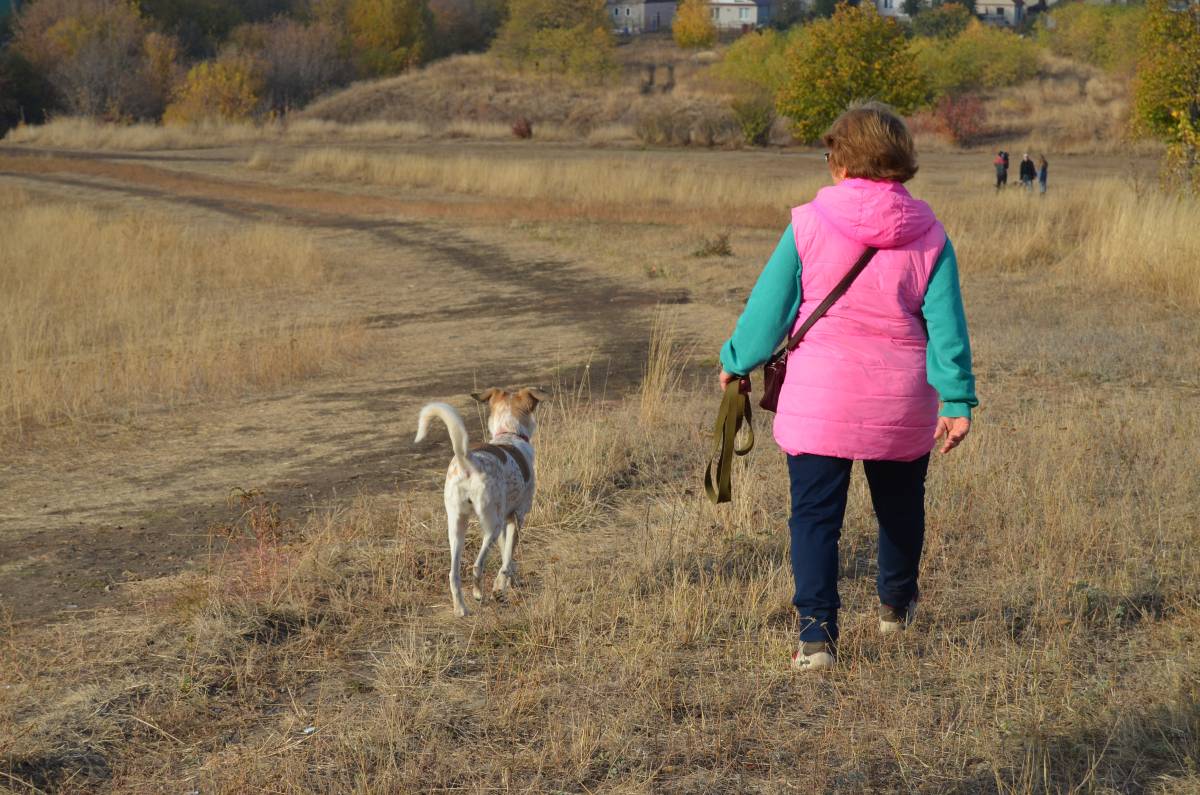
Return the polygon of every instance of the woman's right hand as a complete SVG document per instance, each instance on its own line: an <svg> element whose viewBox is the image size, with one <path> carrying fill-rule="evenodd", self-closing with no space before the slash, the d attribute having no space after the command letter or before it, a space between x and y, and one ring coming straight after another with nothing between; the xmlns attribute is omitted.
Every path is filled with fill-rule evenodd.
<svg viewBox="0 0 1200 795"><path fill-rule="evenodd" d="M969 433L972 421L966 417L939 417L935 433L935 441L945 438L939 452L943 454L947 453L961 443Z"/></svg>

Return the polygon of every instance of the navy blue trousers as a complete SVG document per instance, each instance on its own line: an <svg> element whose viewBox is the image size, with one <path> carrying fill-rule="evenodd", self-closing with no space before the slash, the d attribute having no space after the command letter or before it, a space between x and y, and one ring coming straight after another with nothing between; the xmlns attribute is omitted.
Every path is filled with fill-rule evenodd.
<svg viewBox="0 0 1200 795"><path fill-rule="evenodd" d="M807 454L788 456L792 509L789 525L791 536L791 559L795 583L794 605L800 618L801 641L836 641L838 637L837 613L840 606L837 585L839 567L838 546L845 513L852 463L849 459ZM881 603L903 608L917 598L919 566L925 531L924 491L929 455L910 462L864 461L864 467L879 527L877 592Z"/></svg>

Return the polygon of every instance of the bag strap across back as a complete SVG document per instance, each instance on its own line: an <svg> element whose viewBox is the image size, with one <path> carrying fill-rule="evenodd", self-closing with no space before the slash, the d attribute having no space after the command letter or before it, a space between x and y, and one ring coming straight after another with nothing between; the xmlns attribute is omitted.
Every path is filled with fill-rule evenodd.
<svg viewBox="0 0 1200 795"><path fill-rule="evenodd" d="M755 445L749 397L750 383L748 376L727 385L713 432L714 448L705 473L705 490L710 500L715 504L731 501L731 480L733 457L747 455ZM788 340L785 348L775 355L780 356L796 347L811 327L847 290L878 251L875 247L868 247L841 280ZM737 445L737 437L744 428L748 433L743 445Z"/></svg>
<svg viewBox="0 0 1200 795"><path fill-rule="evenodd" d="M879 250L873 247L868 247L858 259L852 267L826 297L806 319L797 331L788 338L785 350L791 351L802 341L806 333L817 320L821 318L838 299L842 297L862 271Z"/></svg>

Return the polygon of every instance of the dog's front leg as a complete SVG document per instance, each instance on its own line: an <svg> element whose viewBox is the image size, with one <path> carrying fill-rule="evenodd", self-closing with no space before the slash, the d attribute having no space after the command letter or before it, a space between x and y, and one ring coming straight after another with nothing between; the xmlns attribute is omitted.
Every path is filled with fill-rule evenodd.
<svg viewBox="0 0 1200 795"><path fill-rule="evenodd" d="M463 597L461 585L461 559L467 530L469 515L456 503L447 500L446 505L448 517L449 537L451 556L451 563L449 575L449 582L456 616L463 617L469 614Z"/></svg>

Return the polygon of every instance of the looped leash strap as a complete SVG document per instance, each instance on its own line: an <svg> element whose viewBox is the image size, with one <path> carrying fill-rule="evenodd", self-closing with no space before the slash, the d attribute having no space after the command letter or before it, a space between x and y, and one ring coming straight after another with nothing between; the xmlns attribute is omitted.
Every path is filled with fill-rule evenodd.
<svg viewBox="0 0 1200 795"><path fill-rule="evenodd" d="M750 400L750 379L746 377L727 384L714 428L714 447L705 474L705 491L714 505L731 501L731 476L734 455L744 456L754 448L754 436ZM744 427L747 432L743 446L737 446L737 436Z"/></svg>

